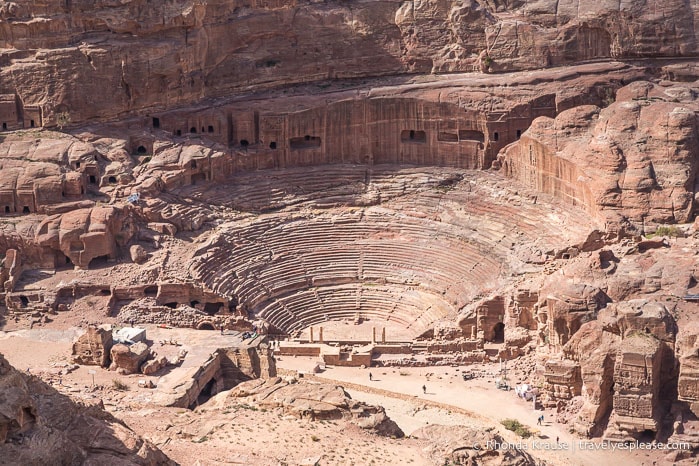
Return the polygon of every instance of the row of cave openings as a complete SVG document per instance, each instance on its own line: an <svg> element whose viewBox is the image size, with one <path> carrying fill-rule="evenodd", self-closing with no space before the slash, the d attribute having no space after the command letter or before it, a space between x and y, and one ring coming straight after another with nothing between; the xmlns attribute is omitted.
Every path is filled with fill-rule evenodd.
<svg viewBox="0 0 699 466"><path fill-rule="evenodd" d="M2 122L2 131L7 131L8 129L8 123L6 122ZM31 119L33 120L30 120L30 128L35 128L36 126L35 120Z"/></svg>
<svg viewBox="0 0 699 466"><path fill-rule="evenodd" d="M460 130L457 132L438 132L437 139L440 142L451 142L455 143L460 142L476 142L482 145L485 141L485 137L483 132L474 130ZM427 135L426 131L420 130L403 130L401 133L401 142L406 143L427 143ZM492 135L492 142L499 142L499 132L495 131ZM520 139L522 132L519 128L516 132L516 139Z"/></svg>
<svg viewBox="0 0 699 466"><path fill-rule="evenodd" d="M474 130L460 130L457 132L439 132L437 138L438 142L476 142L482 145L485 141L485 137L483 132ZM313 149L321 147L321 138L316 136L306 135L305 136L289 138L289 146L291 150ZM400 137L402 143L427 143L427 132L423 130L402 130ZM239 146L245 149L251 145L249 140L245 139L238 140ZM206 128L201 126L201 133L214 133L214 127L210 125ZM158 117L153 117L152 122L153 128L160 128L160 121ZM492 142L498 142L500 137L497 131L492 134ZM275 150L278 146L276 141L269 142L269 149ZM193 126L189 130L189 134L198 134L197 127ZM174 135L180 137L183 133L181 129L174 130ZM146 150L143 146L139 146L138 151L139 154L145 154ZM516 129L516 139L520 138L522 133L522 129Z"/></svg>
<svg viewBox="0 0 699 466"><path fill-rule="evenodd" d="M218 302L204 302L203 310L208 316L213 316L222 311L224 307L224 303ZM192 300L187 303L185 303L178 301L165 302L163 305L168 308L175 309L181 304L187 304L194 309L202 303L198 300ZM143 293L145 297L155 298L158 294L158 285L153 285L145 288ZM229 307L233 311L236 305L235 301L232 301Z"/></svg>
<svg viewBox="0 0 699 466"><path fill-rule="evenodd" d="M13 206L5 205L4 208L4 213L7 214L17 213L17 209ZM30 206L24 205L22 208L22 213L24 214L28 214L32 212Z"/></svg>

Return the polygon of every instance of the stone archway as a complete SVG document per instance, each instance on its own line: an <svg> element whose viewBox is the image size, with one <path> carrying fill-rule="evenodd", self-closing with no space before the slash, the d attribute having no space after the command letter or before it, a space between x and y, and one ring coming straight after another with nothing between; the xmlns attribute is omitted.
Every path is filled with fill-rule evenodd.
<svg viewBox="0 0 699 466"><path fill-rule="evenodd" d="M199 330L214 330L216 329L214 325L211 321L203 321L198 324L196 328Z"/></svg>

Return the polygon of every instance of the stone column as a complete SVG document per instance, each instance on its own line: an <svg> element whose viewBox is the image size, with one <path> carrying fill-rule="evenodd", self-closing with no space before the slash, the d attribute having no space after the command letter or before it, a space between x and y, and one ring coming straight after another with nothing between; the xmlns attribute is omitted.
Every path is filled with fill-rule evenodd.
<svg viewBox="0 0 699 466"><path fill-rule="evenodd" d="M319 342L322 343L323 343L323 326L319 327Z"/></svg>
<svg viewBox="0 0 699 466"><path fill-rule="evenodd" d="M386 342L386 330L384 326L382 329L382 333L381 342L385 344Z"/></svg>
<svg viewBox="0 0 699 466"><path fill-rule="evenodd" d="M376 341L376 328L374 327L372 327L372 336L371 343L375 343Z"/></svg>
<svg viewBox="0 0 699 466"><path fill-rule="evenodd" d="M314 338L313 327L311 327L309 328L310 334L310 343L312 343L314 342Z"/></svg>

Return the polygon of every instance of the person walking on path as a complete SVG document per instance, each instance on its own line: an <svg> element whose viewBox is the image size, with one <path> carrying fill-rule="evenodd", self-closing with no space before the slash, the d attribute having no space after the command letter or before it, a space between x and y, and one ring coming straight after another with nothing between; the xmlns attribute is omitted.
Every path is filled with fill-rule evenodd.
<svg viewBox="0 0 699 466"><path fill-rule="evenodd" d="M373 379L372 373L370 371L369 373L369 380L372 381Z"/></svg>
<svg viewBox="0 0 699 466"><path fill-rule="evenodd" d="M423 390L423 394L426 394L426 387L424 384L422 387Z"/></svg>

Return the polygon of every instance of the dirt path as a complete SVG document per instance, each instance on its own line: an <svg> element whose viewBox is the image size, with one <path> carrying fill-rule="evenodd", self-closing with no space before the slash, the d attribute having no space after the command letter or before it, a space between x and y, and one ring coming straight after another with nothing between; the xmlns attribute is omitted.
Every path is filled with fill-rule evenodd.
<svg viewBox="0 0 699 466"><path fill-rule="evenodd" d="M466 425L498 426L501 431L500 421L507 418L516 419L540 435L521 444L535 456L557 465L590 466L651 465L660 458L656 452L652 457L647 453L623 451L593 450L586 447L587 441L568 433L566 425L555 423L553 411L534 410L532 404L516 397L513 391L503 391L495 388L493 380L487 378L463 381L460 368L444 367L410 368L376 368L366 369L343 367L329 367L317 378L342 384L354 398L383 406L391 417L409 434L412 430L428 423L455 425L467 418ZM277 365L282 368L309 372L315 363L315 358L282 358ZM544 425L537 426L537 418L543 413L545 417ZM404 403L412 405L413 415L409 413ZM369 381L369 372L373 373L373 380ZM422 389L423 384L426 388L426 394Z"/></svg>

